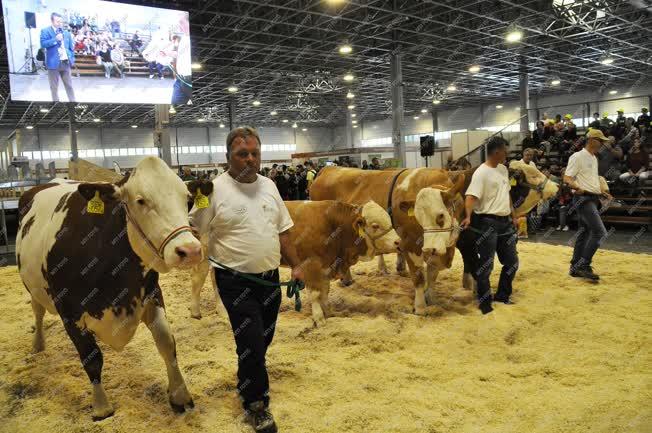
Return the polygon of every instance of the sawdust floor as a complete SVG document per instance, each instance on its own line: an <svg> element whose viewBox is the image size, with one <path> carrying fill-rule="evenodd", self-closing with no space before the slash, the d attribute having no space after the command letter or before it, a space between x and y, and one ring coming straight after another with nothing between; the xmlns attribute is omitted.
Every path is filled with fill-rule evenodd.
<svg viewBox="0 0 652 433"><path fill-rule="evenodd" d="M439 306L429 307L427 317L413 316L410 280L397 276L370 276L376 261L358 264L353 272L358 283L346 289L332 283L331 300L334 315L325 328L313 328L306 293L303 313L293 312L291 303L285 298L275 340L268 354L268 367L271 378L272 408L282 432L546 432L652 432L651 395L652 256L599 251L594 264L603 279L598 286L566 276L570 247L520 243L521 268L515 282L514 306L498 305L491 315L481 316L468 295L459 289L461 260L457 256L453 270L440 274L438 289ZM133 341L120 354L104 346L103 382L117 414L96 424L90 420L90 387L76 353L58 318L46 314L46 351L30 355L33 318L26 293L13 266L0 269L2 316L0 323L0 432L250 432L243 422L236 392L234 340L223 308L214 298L207 280L202 299L202 320L189 319L189 280L187 272L165 275L161 280L181 367L197 408L176 416L167 404L165 367L145 326L140 327Z"/></svg>

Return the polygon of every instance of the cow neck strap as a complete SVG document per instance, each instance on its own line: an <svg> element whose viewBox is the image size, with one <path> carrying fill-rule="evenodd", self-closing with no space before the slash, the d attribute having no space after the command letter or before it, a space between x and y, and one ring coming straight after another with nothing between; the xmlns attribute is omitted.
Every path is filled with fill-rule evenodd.
<svg viewBox="0 0 652 433"><path fill-rule="evenodd" d="M146 244L158 258L164 261L163 251L168 244L179 235L186 232L194 233L192 227L188 226L181 226L171 231L158 248L154 244L147 236L137 222L131 215L127 203L123 201L121 203L124 207L127 219L134 227Z"/></svg>
<svg viewBox="0 0 652 433"><path fill-rule="evenodd" d="M393 177L391 185L389 190L387 211L390 217L390 220L392 224L392 228L394 225L393 215L392 206L393 208L392 201L393 191L398 179L403 172L407 170L407 168L405 168L401 170Z"/></svg>

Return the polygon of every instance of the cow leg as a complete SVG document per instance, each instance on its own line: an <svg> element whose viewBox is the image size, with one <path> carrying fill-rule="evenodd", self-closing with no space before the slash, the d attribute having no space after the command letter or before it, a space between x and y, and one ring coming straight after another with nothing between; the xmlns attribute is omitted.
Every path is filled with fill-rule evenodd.
<svg viewBox="0 0 652 433"><path fill-rule="evenodd" d="M312 318L316 327L327 325L326 324L324 311L322 308L322 292L326 291L325 298L327 301L328 293L328 289L325 288L330 286L330 281L326 279L316 283L315 286L311 285L310 290L310 295L312 311Z"/></svg>
<svg viewBox="0 0 652 433"><path fill-rule="evenodd" d="M330 309L328 299L330 288L330 281L326 280L322 287L320 291L319 300L325 318L330 317ZM350 270L346 272L350 272Z"/></svg>
<svg viewBox="0 0 652 433"><path fill-rule="evenodd" d="M112 405L108 402L108 398L101 383L101 374L103 363L103 356L101 351L96 342L94 337L90 331L81 331L73 321L62 317L66 331L71 339L77 350L84 368L92 385L92 420L97 421L104 419L113 415L114 411Z"/></svg>
<svg viewBox="0 0 652 433"><path fill-rule="evenodd" d="M397 262L396 266L397 274L401 276L406 277L409 275L406 269L405 262L405 258L401 252L397 253Z"/></svg>
<svg viewBox="0 0 652 433"><path fill-rule="evenodd" d="M379 276L388 275L390 274L384 259L384 255L379 255L378 258L378 274Z"/></svg>
<svg viewBox="0 0 652 433"><path fill-rule="evenodd" d="M425 280L422 266L419 266L413 262L413 260L408 257L406 259L412 278L415 290L414 307L414 313L418 315L425 315L425 309L426 305L424 289L425 284Z"/></svg>
<svg viewBox="0 0 652 433"><path fill-rule="evenodd" d="M434 305L435 303L434 285L435 285L439 271L433 265L427 264L426 267L426 281L425 300L427 305Z"/></svg>
<svg viewBox="0 0 652 433"><path fill-rule="evenodd" d="M43 319L46 311L44 306L42 305L32 296L31 300L31 304L33 312L35 319L35 327L32 346L33 353L37 353L43 351L45 348L45 343L43 331Z"/></svg>
<svg viewBox="0 0 652 433"><path fill-rule="evenodd" d="M146 306L143 316L143 320L150 331L156 344L158 350L166 365L168 377L168 395L170 404L173 410L178 413L184 412L186 407L194 408L194 402L187 388L184 380L179 368L176 355L176 344L165 315L164 309L160 306L153 302L149 302Z"/></svg>
<svg viewBox="0 0 652 433"><path fill-rule="evenodd" d="M191 281L192 287L190 309L192 318L201 319L200 303L201 293L206 277L209 272L209 265L208 261L203 261L199 264L191 269Z"/></svg>
<svg viewBox="0 0 652 433"><path fill-rule="evenodd" d="M350 269L347 269L345 276L345 277L340 280L340 285L343 287L347 287L353 284L354 281L353 280Z"/></svg>

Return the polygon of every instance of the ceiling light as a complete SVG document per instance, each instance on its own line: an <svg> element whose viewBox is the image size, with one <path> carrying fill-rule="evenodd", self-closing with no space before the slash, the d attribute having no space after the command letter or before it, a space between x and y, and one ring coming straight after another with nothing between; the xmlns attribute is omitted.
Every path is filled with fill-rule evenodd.
<svg viewBox="0 0 652 433"><path fill-rule="evenodd" d="M298 126L297 123L293 123L292 127L295 128L299 127Z"/></svg>
<svg viewBox="0 0 652 433"><path fill-rule="evenodd" d="M170 106L169 111L168 109L169 114L176 114L176 110L175 110L174 106Z"/></svg>
<svg viewBox="0 0 652 433"><path fill-rule="evenodd" d="M284 123L288 123L288 119L283 119L282 122Z"/></svg>
<svg viewBox="0 0 652 433"><path fill-rule="evenodd" d="M34 128L32 125L28 125L27 124L26 129L30 129L30 130Z"/></svg>
<svg viewBox="0 0 652 433"><path fill-rule="evenodd" d="M413 118L414 120L418 120L419 118L419 116L414 116Z"/></svg>
<svg viewBox="0 0 652 433"><path fill-rule="evenodd" d="M197 122L204 123L202 122L206 122L206 119L204 118L201 118L197 119Z"/></svg>
<svg viewBox="0 0 652 433"><path fill-rule="evenodd" d="M447 87L447 91L455 91L457 90L456 86L451 84Z"/></svg>
<svg viewBox="0 0 652 433"><path fill-rule="evenodd" d="M75 130L75 133L79 133L79 130Z"/></svg>
<svg viewBox="0 0 652 433"><path fill-rule="evenodd" d="M273 116L277 115L277 111L271 111L270 114L271 115Z"/></svg>
<svg viewBox="0 0 652 433"><path fill-rule="evenodd" d="M307 131L307 128L302 128L302 131L305 132Z"/></svg>
<svg viewBox="0 0 652 433"><path fill-rule="evenodd" d="M252 104L255 106L260 106L261 104L261 102L257 100L254 100Z"/></svg>
<svg viewBox="0 0 652 433"><path fill-rule="evenodd" d="M617 90L616 90L612 90L608 93L612 95L619 93L618 92Z"/></svg>
<svg viewBox="0 0 652 433"><path fill-rule="evenodd" d="M344 81L349 81L349 82L354 80L354 76L353 75L349 73L349 74L344 75L343 77Z"/></svg>
<svg viewBox="0 0 652 433"><path fill-rule="evenodd" d="M434 101L433 99L433 103L434 105L438 105L442 102L440 100L436 99Z"/></svg>
<svg viewBox="0 0 652 433"><path fill-rule="evenodd" d="M480 69L481 69L479 65L474 65L470 67L469 67L468 71L472 73L476 73L480 71Z"/></svg>
<svg viewBox="0 0 652 433"><path fill-rule="evenodd" d="M352 120L352 124L354 124L354 125L358 123L357 120Z"/></svg>
<svg viewBox="0 0 652 433"><path fill-rule="evenodd" d="M50 110L44 107L43 107L38 110L42 113L48 113L49 111Z"/></svg>
<svg viewBox="0 0 652 433"><path fill-rule="evenodd" d="M222 123L220 123L219 126L219 128L223 128L226 126Z"/></svg>
<svg viewBox="0 0 652 433"><path fill-rule="evenodd" d="M139 127L137 126L139 125L131 125L131 128L135 128L134 129Z"/></svg>
<svg viewBox="0 0 652 433"><path fill-rule="evenodd" d="M350 110L354 109L355 107L355 105L349 105L346 107Z"/></svg>
<svg viewBox="0 0 652 433"><path fill-rule="evenodd" d="M355 118L357 115L358 114L352 113L351 116L353 118Z"/></svg>
<svg viewBox="0 0 652 433"><path fill-rule="evenodd" d="M551 85L555 86L559 85L561 81L559 79L555 79L551 81Z"/></svg>
<svg viewBox="0 0 652 433"><path fill-rule="evenodd" d="M338 50L340 54L349 54L352 52L352 48L351 45L347 44L343 44L345 45L341 45Z"/></svg>
<svg viewBox="0 0 652 433"><path fill-rule="evenodd" d="M239 89L235 86L229 86L227 89L228 92L233 93L237 92L238 90Z"/></svg>
<svg viewBox="0 0 652 433"><path fill-rule="evenodd" d="M427 109L423 108L422 110L421 108L421 113L426 113L429 111Z"/></svg>
<svg viewBox="0 0 652 433"><path fill-rule="evenodd" d="M604 57L601 61L601 63L605 65L609 65L613 63L614 61L614 59L608 56L606 57Z"/></svg>
<svg viewBox="0 0 652 433"><path fill-rule="evenodd" d="M522 39L523 35L522 31L516 29L507 33L505 40L509 43L514 43L519 41Z"/></svg>
<svg viewBox="0 0 652 433"><path fill-rule="evenodd" d="M351 127L356 128L358 127L358 125L354 125Z"/></svg>
<svg viewBox="0 0 652 433"><path fill-rule="evenodd" d="M202 68L202 65L199 63L193 63L192 62L191 67L194 70L198 70Z"/></svg>
<svg viewBox="0 0 652 433"><path fill-rule="evenodd" d="M101 119L97 118L95 118L94 117L93 122L97 123L101 122Z"/></svg>
<svg viewBox="0 0 652 433"><path fill-rule="evenodd" d="M348 92L346 96L349 99L353 99L355 96L352 92Z"/></svg>
<svg viewBox="0 0 652 433"><path fill-rule="evenodd" d="M503 105L496 105L495 108L498 109L502 109L503 107Z"/></svg>

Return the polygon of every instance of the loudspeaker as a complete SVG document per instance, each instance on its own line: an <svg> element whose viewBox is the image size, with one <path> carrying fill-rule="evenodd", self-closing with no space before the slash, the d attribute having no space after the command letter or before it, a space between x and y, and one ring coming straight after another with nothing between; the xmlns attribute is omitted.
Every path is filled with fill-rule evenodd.
<svg viewBox="0 0 652 433"><path fill-rule="evenodd" d="M435 144L433 136L428 135L426 136L420 136L420 152L422 157L434 156Z"/></svg>
<svg viewBox="0 0 652 433"><path fill-rule="evenodd" d="M36 17L34 12L26 12L28 11L24 12L25 23L25 27L28 28L36 28Z"/></svg>

